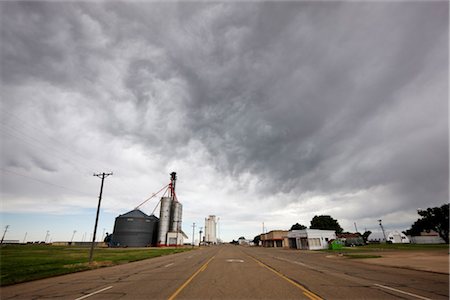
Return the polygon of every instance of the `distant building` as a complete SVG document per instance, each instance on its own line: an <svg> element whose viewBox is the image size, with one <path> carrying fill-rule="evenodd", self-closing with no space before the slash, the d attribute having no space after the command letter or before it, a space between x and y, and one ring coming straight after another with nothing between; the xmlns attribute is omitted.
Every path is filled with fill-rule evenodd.
<svg viewBox="0 0 450 300"><path fill-rule="evenodd" d="M341 240L345 245L346 246L359 246L364 245L364 241L360 233L342 233L341 234L337 234L337 238Z"/></svg>
<svg viewBox="0 0 450 300"><path fill-rule="evenodd" d="M265 247L284 248L288 248L289 246L288 235L288 231L284 230L274 230L267 233L261 234L260 238L262 246Z"/></svg>
<svg viewBox="0 0 450 300"><path fill-rule="evenodd" d="M302 230L293 230L289 231L287 235L289 242L289 248L308 250L328 249L330 241L336 239L335 231L330 230L310 229L304 229Z"/></svg>
<svg viewBox="0 0 450 300"><path fill-rule="evenodd" d="M439 235L436 231L430 230L429 232L425 231L421 232L419 236L408 236L409 240L410 238L411 243L418 244L444 244L445 242Z"/></svg>
<svg viewBox="0 0 450 300"><path fill-rule="evenodd" d="M240 237L237 242L240 245L252 246L254 245L252 241L244 238L245 237Z"/></svg>
<svg viewBox="0 0 450 300"><path fill-rule="evenodd" d="M403 233L398 231L385 231L386 238L383 234L383 232L372 232L368 237L367 241L370 243L383 243L387 242L394 243L410 243L410 241L408 237Z"/></svg>
<svg viewBox="0 0 450 300"><path fill-rule="evenodd" d="M207 218L205 218L205 227L204 238L204 242L208 244L217 244L216 230L217 224L216 217L215 215L211 215Z"/></svg>
<svg viewBox="0 0 450 300"><path fill-rule="evenodd" d="M2 244L20 244L20 241L18 240L3 240Z"/></svg>

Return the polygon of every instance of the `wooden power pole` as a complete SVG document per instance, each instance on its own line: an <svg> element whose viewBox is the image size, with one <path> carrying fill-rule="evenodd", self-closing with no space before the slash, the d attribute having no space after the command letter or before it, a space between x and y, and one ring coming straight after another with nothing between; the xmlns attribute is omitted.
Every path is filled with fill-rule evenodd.
<svg viewBox="0 0 450 300"><path fill-rule="evenodd" d="M97 208L95 224L94 228L94 232L93 234L91 247L90 251L89 262L91 264L93 260L93 252L95 243L97 227L98 223L99 212L101 203L103 189L104 183L104 179L109 176L114 174L112 172L110 173L106 173L104 172L100 174L94 174L94 176L96 176L102 179L100 191L98 204Z"/></svg>

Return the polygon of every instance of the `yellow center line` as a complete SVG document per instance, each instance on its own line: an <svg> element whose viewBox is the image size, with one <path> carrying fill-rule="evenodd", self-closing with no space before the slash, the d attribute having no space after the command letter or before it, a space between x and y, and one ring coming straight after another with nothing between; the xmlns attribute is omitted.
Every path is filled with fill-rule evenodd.
<svg viewBox="0 0 450 300"><path fill-rule="evenodd" d="M174 294L171 295L168 299L168 300L172 300L175 299L178 294L194 279L198 274L206 269L208 264L213 260L215 256L213 256L195 272L192 276L188 278L184 284L177 289Z"/></svg>
<svg viewBox="0 0 450 300"><path fill-rule="evenodd" d="M260 266L264 267L273 272L280 277L284 279L298 288L303 291L303 294L309 298L313 300L321 300L323 299L319 296L310 291L300 284L291 279L267 265L262 262L251 256L250 257L257 262Z"/></svg>

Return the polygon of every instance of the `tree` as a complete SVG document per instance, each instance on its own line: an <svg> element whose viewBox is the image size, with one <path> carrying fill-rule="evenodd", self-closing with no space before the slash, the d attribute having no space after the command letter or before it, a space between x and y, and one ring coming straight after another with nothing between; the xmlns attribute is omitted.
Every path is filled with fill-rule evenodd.
<svg viewBox="0 0 450 300"><path fill-rule="evenodd" d="M302 230L308 228L305 226L301 224L297 223L293 225L292 226L290 230Z"/></svg>
<svg viewBox="0 0 450 300"><path fill-rule="evenodd" d="M258 246L261 239L261 237L262 236L258 235L254 237L253 241L254 245Z"/></svg>
<svg viewBox="0 0 450 300"><path fill-rule="evenodd" d="M337 233L341 233L343 232L343 228L339 225L338 221L332 218L331 216L327 215L323 215L319 216L315 216L311 221L311 224L310 228L312 229L333 230Z"/></svg>
<svg viewBox="0 0 450 300"><path fill-rule="evenodd" d="M418 219L415 223L412 224L411 229L408 230L407 233L413 235L420 235L421 232L425 230L427 231L432 230L436 231L443 240L449 245L449 204L445 204L440 207L435 207L424 210L419 210L418 213L422 218Z"/></svg>
<svg viewBox="0 0 450 300"><path fill-rule="evenodd" d="M366 242L367 244L367 242L369 235L373 232L369 231L365 231L362 236L365 244Z"/></svg>

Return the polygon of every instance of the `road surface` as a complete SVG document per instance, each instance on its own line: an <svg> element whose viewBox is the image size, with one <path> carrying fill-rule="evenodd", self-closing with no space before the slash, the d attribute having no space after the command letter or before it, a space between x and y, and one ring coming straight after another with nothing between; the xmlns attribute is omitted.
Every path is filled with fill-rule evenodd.
<svg viewBox="0 0 450 300"><path fill-rule="evenodd" d="M1 299L36 299L51 298L79 300L86 299L247 299L426 299L449 299L449 275L444 274L372 265L338 257L322 252L317 252L223 245L111 267L77 273L0 288Z"/></svg>

